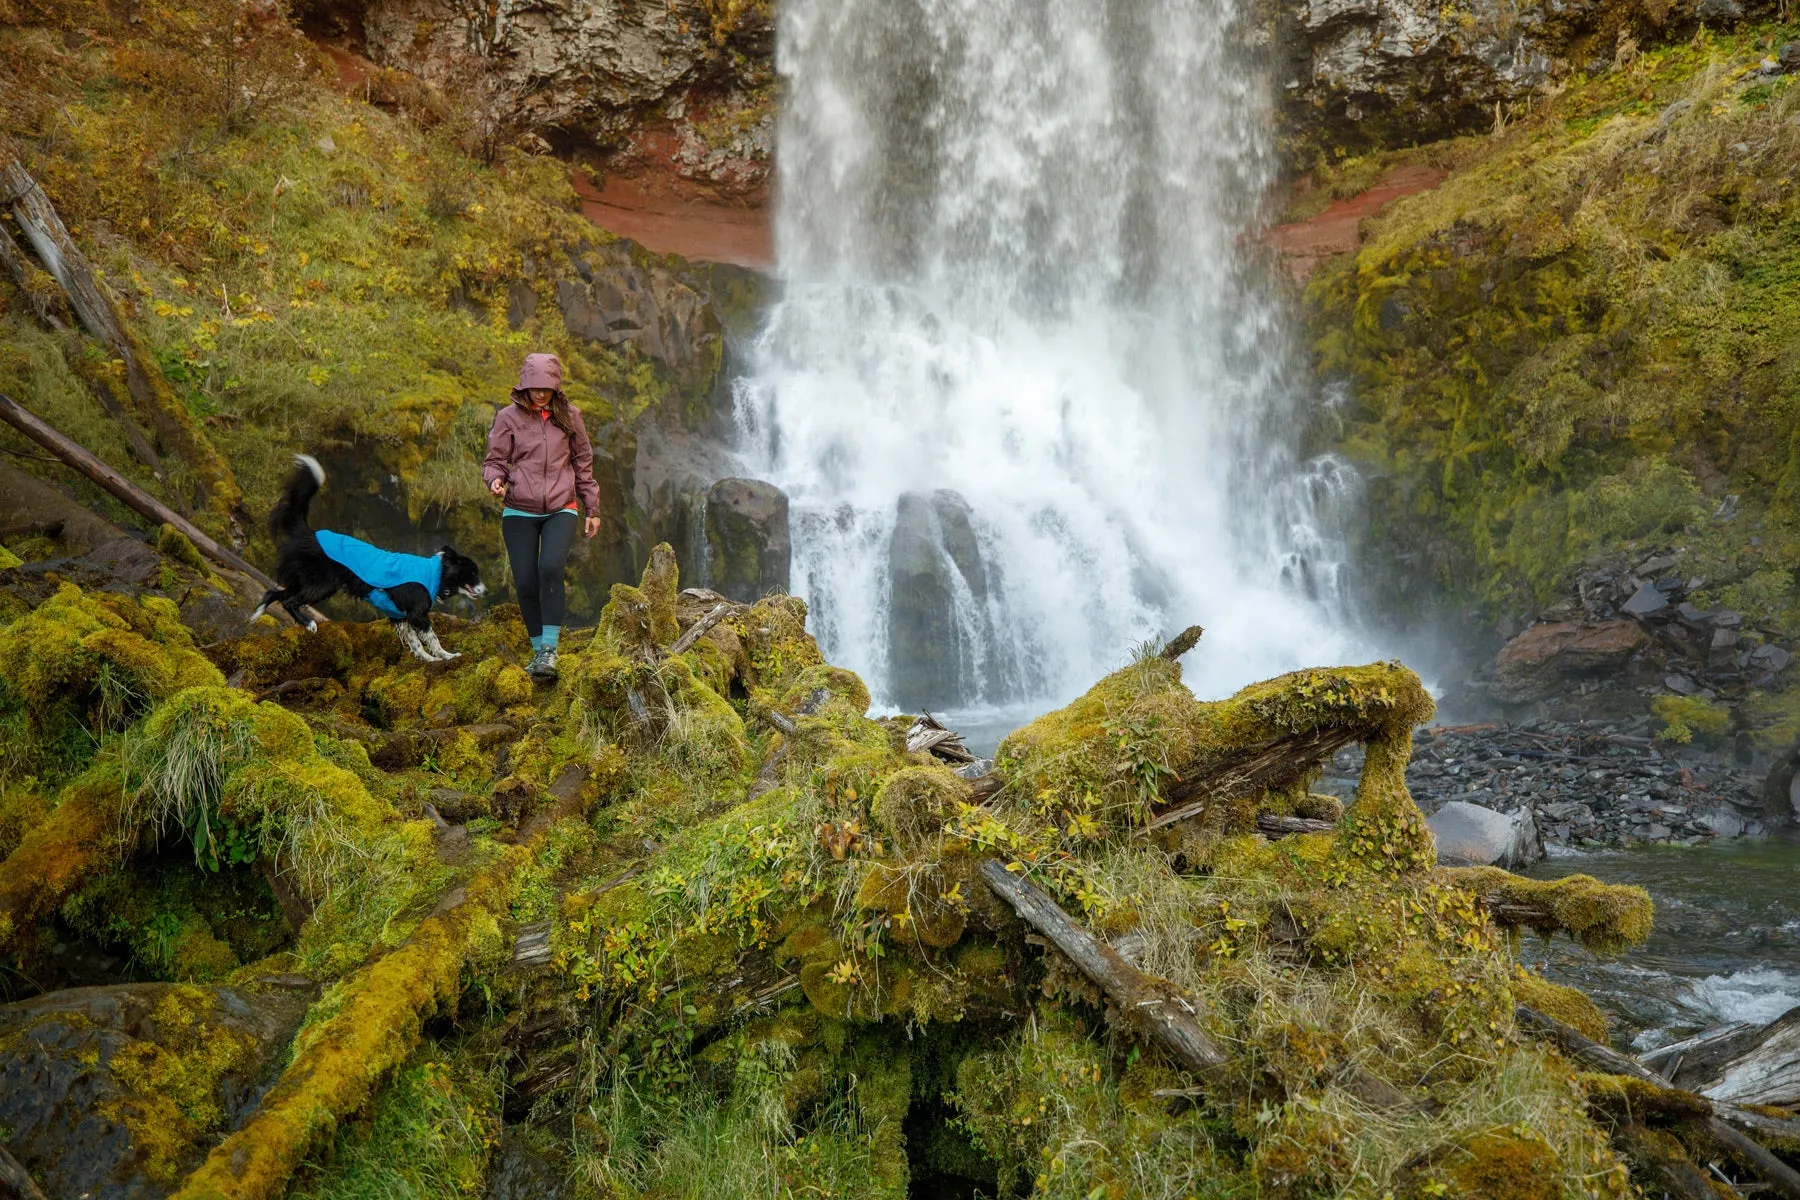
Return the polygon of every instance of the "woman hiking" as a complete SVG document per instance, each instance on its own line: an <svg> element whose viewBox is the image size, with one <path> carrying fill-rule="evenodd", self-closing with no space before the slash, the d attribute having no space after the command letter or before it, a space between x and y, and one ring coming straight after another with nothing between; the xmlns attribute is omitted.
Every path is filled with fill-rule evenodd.
<svg viewBox="0 0 1800 1200"><path fill-rule="evenodd" d="M545 682L557 678L557 641L565 613L564 567L578 526L583 524L577 505L586 511L584 535L591 539L599 531L599 490L594 476L592 448L579 411L570 406L562 390L563 368L557 355L536 352L526 357L510 403L498 412L491 427L483 471L490 492L503 499L502 532L524 621L535 652L527 673Z"/></svg>

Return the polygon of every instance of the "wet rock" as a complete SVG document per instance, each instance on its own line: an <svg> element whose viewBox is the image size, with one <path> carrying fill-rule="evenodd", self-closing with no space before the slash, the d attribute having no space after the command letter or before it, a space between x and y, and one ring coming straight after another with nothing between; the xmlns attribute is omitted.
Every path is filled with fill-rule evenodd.
<svg viewBox="0 0 1800 1200"><path fill-rule="evenodd" d="M0 539L13 539L21 536L44 537L55 543L57 557L79 557L107 542L127 536L125 530L95 515L84 506L55 487L6 463L0 463Z"/></svg>
<svg viewBox="0 0 1800 1200"><path fill-rule="evenodd" d="M281 1065L280 1059L311 997L309 991L272 987L264 992L167 984L128 984L57 992L0 1007L0 1128L7 1130L7 1147L54 1195L109 1200L152 1200L165 1195L250 1108Z"/></svg>
<svg viewBox="0 0 1800 1200"><path fill-rule="evenodd" d="M507 1125L502 1131L482 1192L482 1200L559 1200L569 1194L569 1168L557 1157L554 1139L536 1130Z"/></svg>
<svg viewBox="0 0 1800 1200"><path fill-rule="evenodd" d="M889 550L890 593L889 678L897 701L908 708L946 708L971 699L980 682L980 651L991 638L984 606L977 599L986 595L987 580L966 502L954 492L940 491L931 494L907 493L900 498Z"/></svg>
<svg viewBox="0 0 1800 1200"><path fill-rule="evenodd" d="M645 357L669 367L691 390L706 391L718 369L723 335L722 324L708 297L662 266L635 264L626 246L584 247L580 275L558 280L554 294L568 331L575 337L609 347L631 346Z"/></svg>
<svg viewBox="0 0 1800 1200"><path fill-rule="evenodd" d="M1536 699L1563 689L1570 680L1614 670L1624 665L1645 640L1637 623L1626 619L1597 622L1556 622L1533 626L1507 643L1495 658L1493 695L1504 703L1516 703Z"/></svg>
<svg viewBox="0 0 1800 1200"><path fill-rule="evenodd" d="M729 477L714 484L707 493L705 520L707 551L707 577L712 587L734 601L750 603L771 592L785 592L788 588L791 556L788 497L778 488L766 482Z"/></svg>
<svg viewBox="0 0 1800 1200"><path fill-rule="evenodd" d="M1777 58L1778 64L1783 73L1795 73L1800 72L1800 40L1784 44L1781 48ZM1727 498L1735 500L1736 496Z"/></svg>
<svg viewBox="0 0 1800 1200"><path fill-rule="evenodd" d="M1458 800L1445 803L1427 820L1437 844L1439 861L1446 865L1495 865L1508 868L1522 867L1536 861L1543 853L1535 824L1529 812L1503 813Z"/></svg>

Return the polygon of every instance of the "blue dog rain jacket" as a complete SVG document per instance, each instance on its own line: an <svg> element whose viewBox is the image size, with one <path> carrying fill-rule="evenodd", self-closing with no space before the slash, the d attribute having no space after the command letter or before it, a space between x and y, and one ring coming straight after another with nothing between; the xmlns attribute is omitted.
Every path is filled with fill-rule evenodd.
<svg viewBox="0 0 1800 1200"><path fill-rule="evenodd" d="M412 582L425 587L433 604L437 598L442 576L443 565L441 557L411 555L384 550L349 536L322 529L315 534L325 555L338 563L375 588L368 596L369 602L386 617L397 620L406 616L392 601L384 589Z"/></svg>

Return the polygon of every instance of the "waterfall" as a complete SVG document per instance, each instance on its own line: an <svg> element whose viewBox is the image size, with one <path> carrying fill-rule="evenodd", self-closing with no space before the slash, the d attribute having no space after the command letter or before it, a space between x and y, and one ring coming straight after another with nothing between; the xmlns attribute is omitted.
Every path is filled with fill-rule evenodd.
<svg viewBox="0 0 1800 1200"><path fill-rule="evenodd" d="M1185 676L1202 696L1348 653L1330 509L1342 507L1352 474L1336 461L1299 462L1293 447L1305 400L1288 376L1280 310L1250 269L1240 244L1272 177L1268 94L1247 35L1252 0L782 0L777 58L784 85L776 233L782 289L734 397L742 449L753 470L790 494L794 592L806 598L827 657L861 672L880 703L915 708L1059 702L1127 659L1134 646L1200 622L1208 631Z"/></svg>

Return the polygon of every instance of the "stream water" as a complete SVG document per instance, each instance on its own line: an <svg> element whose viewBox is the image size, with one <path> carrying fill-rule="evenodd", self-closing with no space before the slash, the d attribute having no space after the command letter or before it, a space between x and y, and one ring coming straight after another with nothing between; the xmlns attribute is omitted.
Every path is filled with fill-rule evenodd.
<svg viewBox="0 0 1800 1200"><path fill-rule="evenodd" d="M976 0L794 0L781 6L777 63L786 85L779 143L778 272L784 287L735 393L741 448L751 470L791 496L793 592L806 598L826 657L859 671L882 706L1004 709L1028 701L1041 711L1127 659L1133 645L1201 621L1209 632L1187 667L1195 691L1212 695L1308 663L1340 661L1357 653L1345 636L1335 524L1353 489L1349 472L1333 460L1301 461L1294 448L1311 398L1288 372L1281 313L1241 248L1271 179L1267 82L1249 38L1251 0L1048 0L1021 8Z"/></svg>
<svg viewBox="0 0 1800 1200"><path fill-rule="evenodd" d="M1654 933L1645 945L1614 958L1598 958L1560 939L1548 945L1529 938L1522 951L1527 961L1543 966L1550 978L1582 988L1614 1019L1616 1041L1645 1051L1706 1027L1734 1021L1767 1022L1800 1002L1800 837L1788 835L1695 847L1653 847L1549 858L1527 873L1543 879L1584 872L1608 882L1637 884L1649 889L1656 906Z"/></svg>

